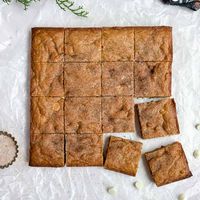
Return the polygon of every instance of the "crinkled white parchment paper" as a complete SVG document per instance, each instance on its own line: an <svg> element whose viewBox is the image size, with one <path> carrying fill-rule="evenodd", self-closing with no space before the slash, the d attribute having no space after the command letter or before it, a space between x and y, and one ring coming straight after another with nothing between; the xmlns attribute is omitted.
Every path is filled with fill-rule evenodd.
<svg viewBox="0 0 200 200"><path fill-rule="evenodd" d="M200 122L200 11L195 12L182 8L164 5L158 0L85 0L76 0L77 4L84 4L90 12L89 18L83 19L75 16L68 12L64 12L58 8L53 0L43 0L32 5L27 12L24 12L22 7L18 4L14 3L9 6L0 2L0 130L4 130L13 134L16 138L20 147L20 153L18 158L14 165L7 169L0 170L0 200L7 200L123 200L176 200L179 193L184 193L189 200L200 200L200 160L195 160L192 155L194 149L200 148L200 133L195 128L195 124ZM158 188L155 185L151 180L147 171L143 159L140 163L139 170L137 176L133 177L95 167L96 168L34 168L28 167L29 123L29 76L30 28L36 26L62 26L66 27L71 26L126 26L129 25L168 25L173 26L174 50L173 75L173 95L176 99L181 133L180 135L166 138L161 138L143 141L137 134L121 134L121 136L137 140L141 140L144 144L143 152L150 150L177 140L181 141L185 150L193 176L192 178L188 179ZM107 186L116 186L119 192L114 196L109 195L106 191ZM139 191L134 188L133 183L137 180L144 181L144 188Z"/></svg>

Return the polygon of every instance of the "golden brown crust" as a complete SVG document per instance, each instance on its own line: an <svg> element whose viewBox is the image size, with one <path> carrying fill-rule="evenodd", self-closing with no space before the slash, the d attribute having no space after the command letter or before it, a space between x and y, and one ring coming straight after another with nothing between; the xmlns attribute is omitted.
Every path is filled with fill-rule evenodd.
<svg viewBox="0 0 200 200"><path fill-rule="evenodd" d="M176 142L169 145L162 147L150 152L146 153L145 154L146 159L153 179L155 182L157 186L161 186L167 184L187 178L191 177L192 173L190 171L186 157L181 144L178 142Z"/></svg>
<svg viewBox="0 0 200 200"><path fill-rule="evenodd" d="M134 92L135 97L162 97L171 96L171 62L136 62L134 63L135 75L135 80L134 78L135 84L135 94Z"/></svg>
<svg viewBox="0 0 200 200"><path fill-rule="evenodd" d="M60 63L36 63L32 62L31 75L31 96L64 96L63 77L63 65Z"/></svg>
<svg viewBox="0 0 200 200"><path fill-rule="evenodd" d="M87 28L79 28L75 29L65 29L65 62L85 62L83 61L90 62L96 62L101 61L101 29Z"/></svg>
<svg viewBox="0 0 200 200"><path fill-rule="evenodd" d="M132 95L133 93L133 66L132 62L105 62L103 63L102 64L102 96L108 96L127 95Z"/></svg>
<svg viewBox="0 0 200 200"><path fill-rule="evenodd" d="M172 28L170 27L136 27L135 30L135 60L138 61L156 61L154 62L161 61L172 61L173 50L172 49Z"/></svg>
<svg viewBox="0 0 200 200"><path fill-rule="evenodd" d="M102 61L133 61L134 59L134 28L103 28L102 31Z"/></svg>
<svg viewBox="0 0 200 200"><path fill-rule="evenodd" d="M111 136L110 139L106 157L106 160L104 166L107 169L123 173L134 176L136 175L140 158L141 158L141 155L142 143L129 140L117 137Z"/></svg>
<svg viewBox="0 0 200 200"><path fill-rule="evenodd" d="M66 63L64 66L64 79L65 95L68 96L79 96L77 97L84 96L101 96L101 67L100 63Z"/></svg>
<svg viewBox="0 0 200 200"><path fill-rule="evenodd" d="M101 98L97 97L82 97L78 98L66 98L65 103L65 132L69 134L72 133L102 133L101 126Z"/></svg>
<svg viewBox="0 0 200 200"><path fill-rule="evenodd" d="M168 136L170 135L179 134L179 129L176 110L176 107L174 99L166 99L162 100L153 102L139 104L137 105L141 130L142 137L145 139Z"/></svg>
<svg viewBox="0 0 200 200"><path fill-rule="evenodd" d="M32 61L35 62L63 62L64 60L64 29L62 28L33 28L32 31L32 53L31 51L32 57Z"/></svg>
<svg viewBox="0 0 200 200"><path fill-rule="evenodd" d="M63 114L64 101L62 98L56 97L32 97L31 100L31 132L34 133L64 133L64 112Z"/></svg>
<svg viewBox="0 0 200 200"><path fill-rule="evenodd" d="M134 104L132 98L133 97L106 97L102 98L102 117L103 131L104 133L113 132L132 132L135 130L134 123L134 113L133 108Z"/></svg>
<svg viewBox="0 0 200 200"><path fill-rule="evenodd" d="M67 151L66 156L67 166L102 166L103 164L103 149L102 151L103 144L103 140L102 135L98 134L69 134L65 137L67 137Z"/></svg>
<svg viewBox="0 0 200 200"><path fill-rule="evenodd" d="M64 134L32 134L31 137L30 156L29 164L30 166L47 167L63 167L64 165Z"/></svg>

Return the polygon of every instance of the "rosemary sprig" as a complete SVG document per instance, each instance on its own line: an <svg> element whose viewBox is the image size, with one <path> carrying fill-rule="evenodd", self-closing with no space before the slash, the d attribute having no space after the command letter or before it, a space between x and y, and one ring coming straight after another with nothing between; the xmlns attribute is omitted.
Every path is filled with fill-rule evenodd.
<svg viewBox="0 0 200 200"><path fill-rule="evenodd" d="M12 0L3 0L3 2L9 4L11 1Z"/></svg>
<svg viewBox="0 0 200 200"><path fill-rule="evenodd" d="M24 5L24 9L27 10L27 9L33 1L37 1L35 0L15 0L18 2ZM38 1L39 1L40 0L38 0Z"/></svg>
<svg viewBox="0 0 200 200"><path fill-rule="evenodd" d="M65 11L68 10L69 10L73 13L78 16L85 17L87 17L89 13L90 12L85 11L83 8L83 6L79 6L75 8L74 7L74 2L73 2L70 0L56 0L56 2L61 9Z"/></svg>
<svg viewBox="0 0 200 200"><path fill-rule="evenodd" d="M65 11L69 10L70 11L74 14L81 17L87 17L89 13L90 12L85 11L83 7L83 6L74 7L74 2L70 0L55 0L57 4L61 9ZM40 1L38 0L15 0L18 2L22 4L23 4L25 10L27 10L27 9L30 5L33 2ZM10 4L12 0L3 0L4 3Z"/></svg>

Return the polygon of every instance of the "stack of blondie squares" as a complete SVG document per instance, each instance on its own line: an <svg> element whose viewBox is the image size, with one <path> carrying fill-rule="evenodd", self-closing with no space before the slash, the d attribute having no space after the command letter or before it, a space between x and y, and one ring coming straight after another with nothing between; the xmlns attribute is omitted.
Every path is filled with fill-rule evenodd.
<svg viewBox="0 0 200 200"><path fill-rule="evenodd" d="M179 134L179 127L177 117L175 100L171 98L172 54L172 27L114 27L112 28L32 28L31 68L31 109L30 144L30 166L49 167L78 166L103 166L107 169L135 176L137 172L139 162L141 158L142 143L111 135L105 157L103 155L103 133L135 132L135 114L139 116L140 131L142 139L147 139ZM177 141L166 146L144 154L154 181L159 186L190 177L191 173L181 144ZM134 105L134 98L159 98L160 100Z"/></svg>

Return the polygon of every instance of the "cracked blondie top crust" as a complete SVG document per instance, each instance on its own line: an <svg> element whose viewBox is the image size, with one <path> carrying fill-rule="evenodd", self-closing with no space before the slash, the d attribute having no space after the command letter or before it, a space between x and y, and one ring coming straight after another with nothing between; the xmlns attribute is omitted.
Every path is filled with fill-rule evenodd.
<svg viewBox="0 0 200 200"><path fill-rule="evenodd" d="M33 62L63 62L64 60L64 28L33 28L32 31L32 51L31 53Z"/></svg>
<svg viewBox="0 0 200 200"><path fill-rule="evenodd" d="M172 47L172 28L170 27L136 27L135 30L135 61L172 61L172 54L173 56Z"/></svg>
<svg viewBox="0 0 200 200"><path fill-rule="evenodd" d="M101 64L99 63L66 63L64 66L64 79L65 95L68 96L78 96L76 97L85 96L101 96Z"/></svg>
<svg viewBox="0 0 200 200"><path fill-rule="evenodd" d="M162 97L171 96L171 62L135 62L134 65L135 77L134 75L135 94L134 92L135 97Z"/></svg>
<svg viewBox="0 0 200 200"><path fill-rule="evenodd" d="M31 100L31 133L64 133L64 114L63 110L64 104L64 100L63 98L55 97L32 97Z"/></svg>
<svg viewBox="0 0 200 200"><path fill-rule="evenodd" d="M134 30L133 26L132 28L124 27L126 28L103 28L102 31L102 61L133 61L134 59Z"/></svg>
<svg viewBox="0 0 200 200"><path fill-rule="evenodd" d="M31 75L31 96L64 96L63 77L63 64L61 63L45 63L35 62L37 63L32 62Z"/></svg>
<svg viewBox="0 0 200 200"><path fill-rule="evenodd" d="M30 166L49 167L63 167L65 163L64 162L64 134L33 134L31 135L30 148L30 157L29 164Z"/></svg>
<svg viewBox="0 0 200 200"><path fill-rule="evenodd" d="M107 96L126 95L130 95L129 96L133 94L133 63L131 62L106 62L102 63L102 96Z"/></svg>
<svg viewBox="0 0 200 200"><path fill-rule="evenodd" d="M132 97L103 97L102 100L102 121L103 131L104 133L115 132L134 132L135 128L134 121L134 105Z"/></svg>
<svg viewBox="0 0 200 200"><path fill-rule="evenodd" d="M107 169L123 173L134 176L136 175L139 163L141 156L142 143L129 140L117 137L111 136L110 138L109 145L107 151L106 160L104 166Z"/></svg>
<svg viewBox="0 0 200 200"><path fill-rule="evenodd" d="M101 61L101 29L95 28L76 28L72 29L68 28L70 29L65 29L65 62L84 62L82 61L89 62L96 62Z"/></svg>
<svg viewBox="0 0 200 200"><path fill-rule="evenodd" d="M79 98L66 98L65 101L65 133L69 133L67 134L74 133L102 133L101 126L101 98L97 97L81 97Z"/></svg>
<svg viewBox="0 0 200 200"><path fill-rule="evenodd" d="M150 152L145 153L145 155L151 174L153 179L157 186L161 186L166 184L184 179L192 176L192 174L190 171L186 157L181 144L182 143L176 142L169 145L162 147Z"/></svg>
<svg viewBox="0 0 200 200"><path fill-rule="evenodd" d="M102 166L103 164L103 136L100 134L69 134L66 136L67 142L67 147L66 158L67 166Z"/></svg>
<svg viewBox="0 0 200 200"><path fill-rule="evenodd" d="M141 134L144 139L145 139L168 136L170 135L179 134L179 129L176 110L176 105L174 99L168 99L170 98L158 101L139 104L137 106L139 116L139 120L141 129Z"/></svg>

